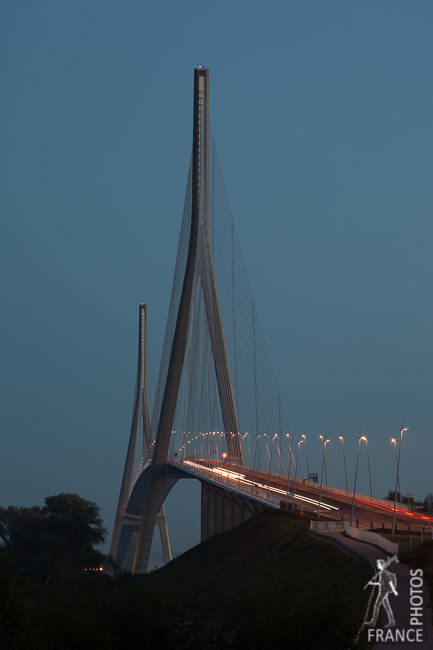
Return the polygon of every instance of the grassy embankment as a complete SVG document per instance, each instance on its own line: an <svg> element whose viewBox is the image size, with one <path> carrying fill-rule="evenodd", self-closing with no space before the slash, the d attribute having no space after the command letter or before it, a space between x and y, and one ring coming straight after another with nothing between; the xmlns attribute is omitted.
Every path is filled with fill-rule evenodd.
<svg viewBox="0 0 433 650"><path fill-rule="evenodd" d="M205 619L218 621L237 640L235 647L253 649L265 648L328 649L349 648L359 626L366 595L363 587L370 577L366 568L356 557L332 543L322 541L308 533L309 521L299 515L274 511L268 511L233 530L210 539L154 574L155 584L162 584L191 602L191 612L197 604Z"/></svg>
<svg viewBox="0 0 433 650"><path fill-rule="evenodd" d="M275 511L268 511L225 533L213 537L174 560L167 566L146 576L122 576L114 579L104 575L80 575L43 590L32 606L27 602L20 616L16 648L31 648L37 650L76 650L90 647L94 650L115 650L123 648L210 650L257 650L294 648L298 650L348 650L359 626L365 595L363 588L369 577L366 567L351 554L331 543L322 541L308 533L308 522L299 515Z"/></svg>

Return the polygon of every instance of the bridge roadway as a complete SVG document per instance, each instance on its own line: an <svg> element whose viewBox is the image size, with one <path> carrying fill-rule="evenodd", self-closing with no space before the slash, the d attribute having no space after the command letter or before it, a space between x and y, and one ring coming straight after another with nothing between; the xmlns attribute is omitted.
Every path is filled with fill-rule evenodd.
<svg viewBox="0 0 433 650"><path fill-rule="evenodd" d="M351 523L353 492L324 485L320 496L320 484L297 478L294 499L293 495L295 480L291 478L288 492L287 477L271 473L269 482L269 472L233 463L224 464L208 460L189 458L174 464L189 474L213 483L228 490L248 497L274 508L284 507L292 509L292 499L296 507L317 516L319 508L319 495L320 497L320 517ZM364 528L378 528L391 529L394 506L389 500L372 497L355 493L354 524ZM423 528L427 534L433 531L433 517L418 511L411 511L398 506L396 510L396 532L419 531Z"/></svg>

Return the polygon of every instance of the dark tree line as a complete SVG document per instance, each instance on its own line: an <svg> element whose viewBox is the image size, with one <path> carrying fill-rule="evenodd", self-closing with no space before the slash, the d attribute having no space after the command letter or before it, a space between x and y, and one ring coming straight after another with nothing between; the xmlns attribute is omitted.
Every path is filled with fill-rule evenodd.
<svg viewBox="0 0 433 650"><path fill-rule="evenodd" d="M397 502L405 504L410 504L417 508L421 508L426 511L431 511L431 499L433 499L433 493L428 493L424 499L419 501L412 499L407 496L402 495L398 490L397 492ZM395 490L389 489L386 497L385 498L393 502L394 502L396 493Z"/></svg>
<svg viewBox="0 0 433 650"><path fill-rule="evenodd" d="M10 506L6 508L0 506L0 555L13 556L16 567L22 570L22 574L33 581L49 582L53 576L62 577L66 571L75 571L98 566L105 561L105 556L95 547L104 542L107 532L103 525L99 507L94 503L86 500L75 494L62 493L57 495L45 498L45 506L23 507Z"/></svg>

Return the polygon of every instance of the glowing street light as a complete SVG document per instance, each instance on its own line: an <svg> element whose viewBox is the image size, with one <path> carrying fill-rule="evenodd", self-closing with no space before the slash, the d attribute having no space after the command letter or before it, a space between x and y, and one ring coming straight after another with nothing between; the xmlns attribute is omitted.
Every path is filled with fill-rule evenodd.
<svg viewBox="0 0 433 650"><path fill-rule="evenodd" d="M269 499L270 482L271 472L272 461L273 449L275 438L279 437L278 436L278 434L275 434L273 437L272 442L270 458L269 472L268 485L267 495L267 499Z"/></svg>
<svg viewBox="0 0 433 650"><path fill-rule="evenodd" d="M306 435L304 434L302 434L302 438L304 439L305 445L306 455L307 473L307 478L309 482L309 480L310 475L309 470L308 455L307 446L307 442Z"/></svg>
<svg viewBox="0 0 433 650"><path fill-rule="evenodd" d="M254 479L255 472L256 458L257 451L258 445L258 439L262 436L258 435L256 438L255 451L254 456L253 473L251 487L251 493L253 493Z"/></svg>
<svg viewBox="0 0 433 650"><path fill-rule="evenodd" d="M365 436L366 447L367 451L367 457L369 474L370 488L371 497L373 496L372 491L372 484L371 475L370 464L368 446L368 440Z"/></svg>
<svg viewBox="0 0 433 650"><path fill-rule="evenodd" d="M354 513L355 499L356 489L357 473L358 469L359 453L361 441L366 441L366 437L365 436L361 436L359 437L358 438L358 445L357 456L356 467L354 484L353 495L352 505L351 518L351 527L353 527Z"/></svg>
<svg viewBox="0 0 433 650"><path fill-rule="evenodd" d="M395 491L394 506L393 516L392 529L392 534L394 534L395 530L396 507L397 499L397 490L399 482L399 473L401 457L402 444L403 436L403 432L409 430L409 427L403 428L403 426L400 430L400 442L398 458L397 466L396 483Z"/></svg>
<svg viewBox="0 0 433 650"><path fill-rule="evenodd" d="M346 491L347 493L348 491L348 483L347 476L346 461L345 457L344 440L343 436L339 436L339 440L341 440L342 444L343 456L345 473Z"/></svg>
<svg viewBox="0 0 433 650"><path fill-rule="evenodd" d="M320 517L321 496L322 495L323 475L323 471L325 464L325 460L326 446L329 441L330 443L330 439L324 440L323 447L322 470L321 473L321 482L319 496L318 517L319 519Z"/></svg>
<svg viewBox="0 0 433 650"><path fill-rule="evenodd" d="M289 454L290 458L289 462L288 475L287 485L286 496L286 508L287 508L289 489L289 485L291 468L292 460L292 454L293 456L292 448L290 444L290 438L292 437L288 432L286 435L287 439L288 437Z"/></svg>
<svg viewBox="0 0 433 650"><path fill-rule="evenodd" d="M391 438L390 442L394 444L395 448L396 467L397 467L398 459L396 446L397 442L395 438ZM401 499L402 494L401 489L400 480L399 478L398 484L398 488L400 496Z"/></svg>
<svg viewBox="0 0 433 650"><path fill-rule="evenodd" d="M242 453L240 453L239 465L238 484L238 489L240 486L240 478L242 463ZM246 432L242 437L240 433L237 435L240 436L241 441L240 446L241 451L243 448L243 441L248 434L248 432Z"/></svg>
<svg viewBox="0 0 433 650"><path fill-rule="evenodd" d="M326 486L328 485L327 478L327 473L326 464L326 460L325 462L325 478ZM324 444L324 439L323 435L319 435L319 437L322 441L322 444Z"/></svg>
<svg viewBox="0 0 433 650"><path fill-rule="evenodd" d="M301 440L298 441L297 452L296 462L295 469L294 488L292 498L292 510L294 510L294 501L296 488L297 474L298 463L299 455L299 450L300 444L305 441L301 439Z"/></svg>

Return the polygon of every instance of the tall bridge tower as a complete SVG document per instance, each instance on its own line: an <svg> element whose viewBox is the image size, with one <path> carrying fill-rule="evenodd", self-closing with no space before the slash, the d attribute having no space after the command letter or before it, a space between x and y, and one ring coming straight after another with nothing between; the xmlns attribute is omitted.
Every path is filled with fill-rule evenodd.
<svg viewBox="0 0 433 650"><path fill-rule="evenodd" d="M168 362L164 368L162 361L158 385L163 387L159 410L154 420L156 435L153 441L150 421L143 415L144 433L143 447L147 468L146 475L140 485L138 502L135 494L132 505L128 491L131 485L133 450L137 442L135 436L139 393L147 383L143 373L145 361L139 362L133 422L110 552L116 557L119 547L125 548L128 529L135 534L139 523L138 537L132 569L133 573L143 573L147 571L155 525L159 522L161 535L167 537L163 501L167 493L164 476L178 399L196 297L199 292L202 298L210 343L228 454L231 459L242 462L242 449L238 415L214 266L209 213L209 71L200 67L194 70L193 130L193 147L188 187L190 191L187 218L188 230L187 251L181 276L174 278L172 297L176 286L181 284L181 292L174 312L170 311L163 354L168 355Z"/></svg>
<svg viewBox="0 0 433 650"><path fill-rule="evenodd" d="M134 553L139 527L139 521L127 513L127 506L133 479L133 473L136 469L133 462L137 462L137 447L141 450L140 467L142 471L151 463L154 440L152 430L148 394L147 350L147 305L141 304L139 310L138 358L135 392L130 436L114 525L109 554L124 565L128 551ZM159 525L163 554L165 564L171 560L171 552L164 507L162 504L153 523ZM142 426L142 439L139 441L139 435Z"/></svg>
<svg viewBox="0 0 433 650"><path fill-rule="evenodd" d="M143 573L147 571L156 516L161 506L164 475L184 362L193 297L197 283L201 283L214 355L215 368L229 455L233 458L241 458L238 418L229 363L213 262L209 220L209 73L207 69L198 68L194 70L192 193L188 250L179 305L171 348L166 379L152 459L150 479L145 495L136 552L133 565L133 573Z"/></svg>

